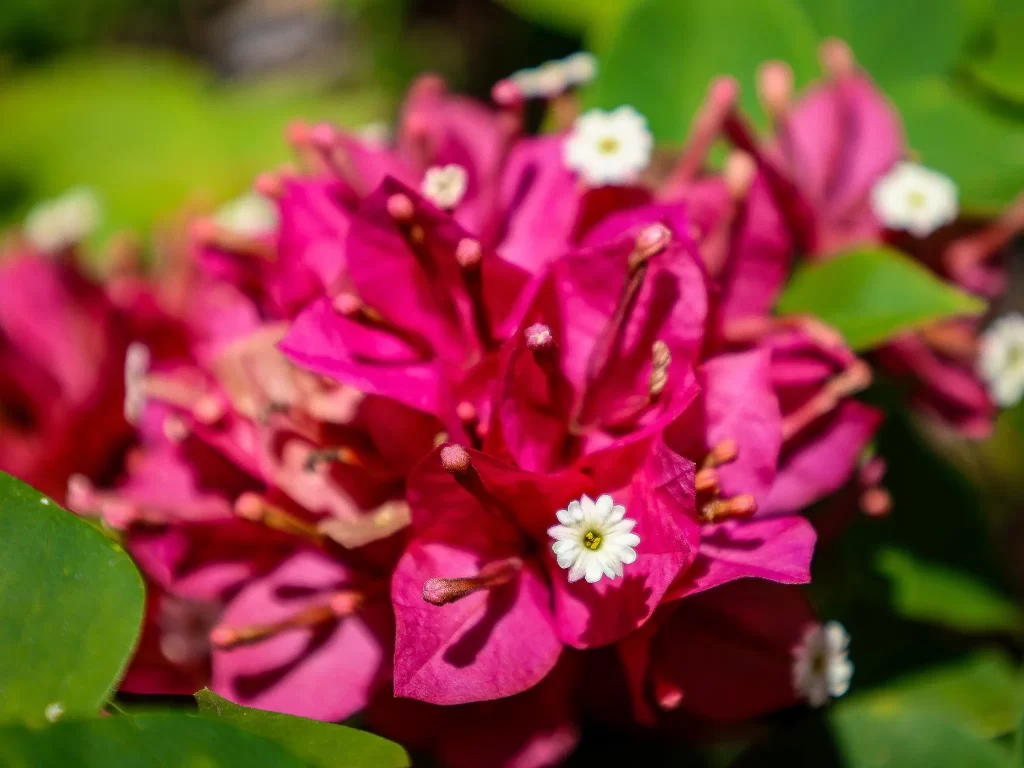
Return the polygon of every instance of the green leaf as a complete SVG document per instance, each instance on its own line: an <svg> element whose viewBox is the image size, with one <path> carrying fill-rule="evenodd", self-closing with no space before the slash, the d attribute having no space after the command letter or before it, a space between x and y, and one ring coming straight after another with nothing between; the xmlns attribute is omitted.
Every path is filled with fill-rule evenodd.
<svg viewBox="0 0 1024 768"><path fill-rule="evenodd" d="M824 716L807 715L793 727L772 734L765 741L755 744L733 764L733 768L760 768L764 766L784 765L788 768L820 768L824 766L840 766L847 768L1007 768L1007 755L991 743L967 730L954 717L915 710L903 710L879 713L850 702L838 705Z"/></svg>
<svg viewBox="0 0 1024 768"><path fill-rule="evenodd" d="M0 87L0 115L10 116L0 132L0 179L22 192L10 208L0 211L0 220L16 221L34 201L82 184L95 188L104 204L104 235L129 226L143 231L187 201L209 205L246 191L256 174L292 157L283 133L289 119L330 120L354 127L385 114L386 105L379 89L323 94L300 82L265 83L258 86L226 86L214 82L210 74L183 59L150 54L96 54L71 58L6 79Z"/></svg>
<svg viewBox="0 0 1024 768"><path fill-rule="evenodd" d="M27 485L0 472L0 617L0 720L21 720L33 723L44 722L47 706L57 704L66 716L94 716L118 682L129 659L138 633L144 606L144 590L140 576L124 551L81 519L65 511Z"/></svg>
<svg viewBox="0 0 1024 768"><path fill-rule="evenodd" d="M942 79L920 79L890 88L890 94L899 106L910 147L918 153L921 162L950 176L959 186L962 209L982 214L994 213L1011 201L1020 192L1024 169L1024 132L1022 124L992 109Z"/></svg>
<svg viewBox="0 0 1024 768"><path fill-rule="evenodd" d="M949 316L979 314L985 310L985 303L943 282L922 266L896 250L884 247L850 250L825 262L803 266L797 270L779 301L777 309L781 314L813 314L841 332L852 349L860 351L872 348L898 334Z"/></svg>
<svg viewBox="0 0 1024 768"><path fill-rule="evenodd" d="M643 0L623 19L606 55L602 57L601 67L592 95L596 102L607 108L629 103L646 116L654 133L660 140L682 141L712 77L728 73L740 79L742 104L749 114L760 114L754 87L756 67L767 58L783 58L791 64L800 83L817 74L815 33L808 19L793 0Z"/></svg>
<svg viewBox="0 0 1024 768"><path fill-rule="evenodd" d="M409 757L402 747L375 735L349 727L239 706L219 696L207 689L194 694L202 714L230 722L237 727L276 742L317 768L403 768L410 765Z"/></svg>
<svg viewBox="0 0 1024 768"><path fill-rule="evenodd" d="M1024 103L1024 48L1020 44L1024 36L1024 8L1018 0L1004 0L999 6L991 26L992 42L991 46L968 63L968 70L977 81L997 95L1012 101Z"/></svg>
<svg viewBox="0 0 1024 768"><path fill-rule="evenodd" d="M1014 752L1012 765L1018 768L1024 767L1024 717L1022 717L1019 723L1014 745Z"/></svg>
<svg viewBox="0 0 1024 768"><path fill-rule="evenodd" d="M987 738L999 737L1014 730L1019 720L1022 697L1021 677L1014 663L1002 652L986 650L954 664L934 668L887 683L884 687L853 695L842 706L856 705L871 713L881 715L912 710L949 716L978 735Z"/></svg>
<svg viewBox="0 0 1024 768"><path fill-rule="evenodd" d="M41 731L15 726L0 727L0 763L6 768L39 768L46 765L70 768L309 768L302 761L278 745L219 721L181 713L156 713L129 717L113 717L97 720L62 722Z"/></svg>
<svg viewBox="0 0 1024 768"><path fill-rule="evenodd" d="M932 713L910 710L880 714L853 706L839 707L829 719L845 768L880 768L884 766L902 768L1006 768L1006 755L991 743L967 731L957 719Z"/></svg>
<svg viewBox="0 0 1024 768"><path fill-rule="evenodd" d="M887 548L878 554L877 566L890 580L893 591L892 598L895 609L901 614L915 620L930 622L969 632L1019 632L1024 630L1024 617L1015 603L984 582L978 580L966 572L953 570L922 561L903 551Z"/></svg>
<svg viewBox="0 0 1024 768"><path fill-rule="evenodd" d="M849 43L860 64L883 86L911 77L952 73L967 40L970 29L963 0L931 0L926 4L885 0L799 0L821 38L838 37Z"/></svg>

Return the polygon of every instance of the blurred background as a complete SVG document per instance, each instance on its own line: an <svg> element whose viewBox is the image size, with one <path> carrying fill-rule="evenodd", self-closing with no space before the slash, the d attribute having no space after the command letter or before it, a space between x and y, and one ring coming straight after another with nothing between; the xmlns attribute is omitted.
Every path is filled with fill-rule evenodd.
<svg viewBox="0 0 1024 768"><path fill-rule="evenodd" d="M414 72L439 71L457 89L485 98L492 84L515 70L585 49L598 55L601 74L585 98L606 107L629 102L646 115L659 141L680 144L712 75L735 74L743 89L743 106L762 123L752 84L757 64L768 58L786 59L802 86L817 76L816 46L826 36L842 36L901 111L910 145L922 162L956 180L965 213L988 218L1024 189L1024 3L1018 0L525 0L4 0L0 5L0 230L20 220L33 203L84 183L98 192L105 212L95 245L126 229L145 243L184 208L209 209L247 190L255 174L290 157L282 134L290 118L329 119L353 129L390 121ZM852 765L901 765L892 759L872 762L869 747L887 736L856 731L857 711L927 713L924 729L936 739L947 721L986 739L1011 740L1020 723L1024 693L1020 665L1024 641L1024 409L1005 411L991 440L972 443L898 414L883 429L877 449L887 458L895 512L881 520L859 518L818 552L813 594L822 615L841 620L851 632L857 672L836 748L847 752ZM667 752L677 748L603 731L591 735L576 761L600 764ZM781 721L778 733L813 738L813 723ZM728 745L686 755L696 764L719 762ZM747 757L752 762L780 756L769 739ZM1024 309L1018 280L1002 308ZM884 383L871 396L889 399Z"/></svg>

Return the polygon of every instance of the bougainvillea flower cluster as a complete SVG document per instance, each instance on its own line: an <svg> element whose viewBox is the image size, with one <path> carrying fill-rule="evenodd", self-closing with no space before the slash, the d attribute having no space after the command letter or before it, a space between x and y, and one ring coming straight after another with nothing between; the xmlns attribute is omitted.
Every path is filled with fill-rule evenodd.
<svg viewBox="0 0 1024 768"><path fill-rule="evenodd" d="M898 117L840 43L824 46L825 79L795 101L787 67L768 63L759 80L775 133L759 141L737 110L737 85L727 77L713 82L676 167L660 177L649 168L653 142L643 117L629 106L579 115L573 91L593 76L593 59L573 58L521 72L494 87L492 106L451 94L436 76L413 85L390 144L324 125L293 124L288 133L301 169L270 172L256 180L256 195L190 224L188 245L147 276L130 263L98 286L77 270L74 232L40 232L73 216L33 217L26 241L1 264L0 465L47 489L66 482L68 505L103 522L131 552L150 585L146 627L124 689L144 693L189 693L203 685L240 704L335 722L363 711L369 726L455 766L555 765L573 750L582 718L631 718L649 727L694 717L731 722L801 703L820 707L851 685L850 638L839 623L820 623L798 587L809 581L817 534L805 510L839 492L872 516L889 512L883 462L871 449L883 413L855 397L871 384L874 362L912 378L921 403L972 435L987 426L995 407L974 371L974 321L937 324L895 340L869 361L858 357L835 331L810 317L771 314L795 259L826 259L848 245L909 239L908 251L971 290L991 289L1000 276L990 261L1009 225L1003 220L954 240L936 240L957 214L950 180L908 163ZM1024 394L1021 320L995 324L984 344L980 371L1002 405ZM557 131L542 136L523 132L524 104L534 97L548 101ZM108 447L134 439L116 483L79 433ZM708 171L704 156L719 137L732 144L721 172Z"/></svg>

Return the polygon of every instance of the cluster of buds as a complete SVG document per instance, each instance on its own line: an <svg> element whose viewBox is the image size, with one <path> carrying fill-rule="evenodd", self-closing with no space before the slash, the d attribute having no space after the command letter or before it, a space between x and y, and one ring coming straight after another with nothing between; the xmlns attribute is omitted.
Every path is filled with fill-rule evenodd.
<svg viewBox="0 0 1024 768"><path fill-rule="evenodd" d="M118 479L83 461L95 453L70 435L67 502L76 512L97 517L120 537L151 585L141 649L123 687L142 693L187 693L203 684L240 704L336 722L363 710L371 727L453 765L556 764L574 748L580 717L630 717L650 726L690 717L736 720L804 702L817 706L846 691L852 674L843 627L818 622L797 585L809 582L817 532L803 512L825 497L847 492L871 516L889 512L883 461L865 459L883 414L855 398L872 380L872 367L818 320L770 313L795 258L826 258L844 244L909 236L924 250L955 215L948 182L907 165L897 117L841 44L824 47L825 79L797 101L784 65L765 65L760 90L777 129L770 143L757 142L737 109L737 85L726 77L713 82L676 167L659 179L648 169L653 141L643 118L630 107L580 114L572 91L592 76L593 60L579 57L518 74L495 86L493 107L451 94L437 77L422 77L411 88L391 142L298 122L288 129L297 164L259 177L254 196L190 225L188 249L172 255L153 279L124 263L102 287L87 282L68 254L15 253L2 265L0 313L4 388L0 393L0 465L36 481L15 459L56 438L44 421L56 401L84 423L135 436ZM894 342L878 358L894 357L972 433L992 404L966 362L953 361L954 332L935 326ZM984 229L946 245L952 275L978 282L1000 237ZM523 101L548 98L557 132L530 136L523 130ZM983 370L991 382L1024 359L1005 342L989 341ZM722 172L708 172L704 156L720 137L733 145ZM967 403L946 384L955 371L981 393ZM43 299L25 294L46 289L48 322L31 322ZM1016 385L995 384L1000 402L1024 387L1024 368ZM123 376L103 368L111 357L123 362ZM999 339L1024 332L1000 325Z"/></svg>

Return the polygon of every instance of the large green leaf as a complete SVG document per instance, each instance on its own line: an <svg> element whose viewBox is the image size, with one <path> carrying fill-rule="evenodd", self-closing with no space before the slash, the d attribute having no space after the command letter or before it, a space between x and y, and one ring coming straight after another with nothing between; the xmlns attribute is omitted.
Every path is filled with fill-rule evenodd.
<svg viewBox="0 0 1024 768"><path fill-rule="evenodd" d="M805 266L797 270L778 303L778 312L785 314L813 314L838 329L853 349L859 351L874 347L897 334L948 316L979 314L986 308L983 302L941 281L926 269L903 254L890 248L876 247L852 250L825 262Z"/></svg>
<svg viewBox="0 0 1024 768"><path fill-rule="evenodd" d="M645 114L656 137L668 141L682 140L712 78L719 74L732 74L740 80L742 105L749 113L760 114L753 82L757 66L766 59L781 58L793 65L798 81L805 81L817 72L815 48L816 37L810 22L793 0L645 0L636 5L622 21L618 33L601 62L601 69L592 96L603 107L630 104Z"/></svg>
<svg viewBox="0 0 1024 768"><path fill-rule="evenodd" d="M734 768L750 768L781 765L790 768L963 768L1007 768L1007 755L995 745L965 729L954 717L916 710L900 710L880 713L850 702L838 706L821 718L810 716L804 718L793 727L776 732L764 741L754 745L733 764Z"/></svg>
<svg viewBox="0 0 1024 768"><path fill-rule="evenodd" d="M992 44L968 63L968 70L979 82L999 96L1017 102L1024 103L1024 47L1020 44L1024 36L1024 5L1018 0L1003 0L997 7L991 27Z"/></svg>
<svg viewBox="0 0 1024 768"><path fill-rule="evenodd" d="M917 711L947 715L980 736L994 738L1012 732L1019 721L1023 692L1020 673L1011 659L1000 651L984 651L954 664L940 666L895 680L879 688L855 695L847 701L877 715L908 711Z"/></svg>
<svg viewBox="0 0 1024 768"><path fill-rule="evenodd" d="M62 711L66 717L95 715L122 674L136 639L144 607L144 590L140 576L123 550L81 519L59 508L49 499L13 477L0 472L0 690L0 720L21 720L38 724Z"/></svg>
<svg viewBox="0 0 1024 768"><path fill-rule="evenodd" d="M195 695L201 714L228 721L237 727L278 743L317 768L403 768L411 763L403 748L378 736L349 727L239 706L219 696L207 688Z"/></svg>
<svg viewBox="0 0 1024 768"><path fill-rule="evenodd" d="M908 1L876 0L799 0L821 37L840 37L850 44L858 60L879 83L886 85L911 77L952 73L970 32L963 0L930 0L926 3Z"/></svg>
<svg viewBox="0 0 1024 768"><path fill-rule="evenodd" d="M179 713L155 713L130 717L121 716L95 720L63 722L40 731L16 726L0 727L0 764L7 768L41 768L45 766L74 768L309 768L300 759L276 744L217 720Z"/></svg>
<svg viewBox="0 0 1024 768"><path fill-rule="evenodd" d="M945 625L962 631L977 632L1021 632L1024 628L1024 616L1012 600L970 574L922 561L903 551L888 548L879 554L877 566L891 580L893 605L900 614L916 620Z"/></svg>
<svg viewBox="0 0 1024 768"><path fill-rule="evenodd" d="M907 82L891 88L889 93L900 107L910 147L919 154L921 162L950 176L959 186L962 208L979 213L994 213L1020 193L1024 174L1024 131L1022 123L992 109L946 81L934 77Z"/></svg>

